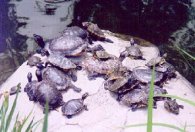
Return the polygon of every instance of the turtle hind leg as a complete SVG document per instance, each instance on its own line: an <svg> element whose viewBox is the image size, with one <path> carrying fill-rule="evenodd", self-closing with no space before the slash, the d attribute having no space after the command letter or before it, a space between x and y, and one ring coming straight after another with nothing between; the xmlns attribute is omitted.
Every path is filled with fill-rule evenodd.
<svg viewBox="0 0 195 132"><path fill-rule="evenodd" d="M75 85L72 84L68 87L70 88L74 90L74 91L79 93L80 91L81 93L82 89L75 86Z"/></svg>

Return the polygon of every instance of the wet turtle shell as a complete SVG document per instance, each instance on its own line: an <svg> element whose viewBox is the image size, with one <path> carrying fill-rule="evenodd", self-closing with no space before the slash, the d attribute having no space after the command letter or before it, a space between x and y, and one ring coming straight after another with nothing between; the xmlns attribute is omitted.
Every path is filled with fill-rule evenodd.
<svg viewBox="0 0 195 132"><path fill-rule="evenodd" d="M41 104L44 108L47 100L48 101L49 109L50 110L52 110L62 105L63 103L63 98L61 92L56 88L55 84L52 83L48 81L44 80L42 81L41 81L37 87L35 95L36 95L37 100L40 104L40 106Z"/></svg>
<svg viewBox="0 0 195 132"><path fill-rule="evenodd" d="M61 71L55 68L51 67L48 67L44 69L42 75L43 80L46 80L55 84L56 88L59 90L66 90L70 88L72 88L74 91L79 92L81 91L81 89L76 87L77 86L73 85L70 79L70 77Z"/></svg>
<svg viewBox="0 0 195 132"><path fill-rule="evenodd" d="M125 51L121 52L120 57L130 57L136 59L142 59L143 54L142 53L140 49L136 46L129 46L131 47L127 47Z"/></svg>
<svg viewBox="0 0 195 132"><path fill-rule="evenodd" d="M59 54L50 54L48 57L47 62L45 63L49 64L48 63L60 68L66 71L67 70L71 69L75 69L76 67L76 66L72 61L65 57Z"/></svg>
<svg viewBox="0 0 195 132"><path fill-rule="evenodd" d="M67 35L71 36L74 36L79 37L83 39L86 39L88 35L87 31L86 31L83 29L77 26L71 26L73 27L68 27L64 30L62 34L64 35L62 36L69 36Z"/></svg>
<svg viewBox="0 0 195 132"><path fill-rule="evenodd" d="M30 56L32 57L28 58L27 65L31 66L35 66L40 63L41 63L41 58L36 56Z"/></svg>
<svg viewBox="0 0 195 132"><path fill-rule="evenodd" d="M162 57L160 56L153 58L149 61L147 61L149 62L145 65L151 67L154 65L161 65L166 62L165 57L168 55L166 54L165 53Z"/></svg>
<svg viewBox="0 0 195 132"><path fill-rule="evenodd" d="M132 72L132 79L139 81L142 83L149 83L152 79L152 70L150 69L144 69L138 68L134 68ZM163 77L163 73L157 72L153 73L155 74L154 83L159 82L161 81Z"/></svg>
<svg viewBox="0 0 195 132"><path fill-rule="evenodd" d="M173 99L167 99L169 100L165 100L164 104L164 108L168 111L172 113L177 115L178 113L179 115L179 109L182 108L183 110L184 106L183 105L179 105L176 101L176 99L172 100Z"/></svg>
<svg viewBox="0 0 195 132"><path fill-rule="evenodd" d="M105 51L99 50L101 51L98 51L94 52L94 57L101 60L105 60L117 58L113 56L115 55L112 55L108 53Z"/></svg>
<svg viewBox="0 0 195 132"><path fill-rule="evenodd" d="M85 93L82 97L81 99L74 99L70 100L63 105L61 109L63 114L64 115L68 117L69 118L70 118L74 115L79 114L83 109L87 110L86 104L85 106L84 103L83 103L86 98L88 95L88 93Z"/></svg>
<svg viewBox="0 0 195 132"><path fill-rule="evenodd" d="M132 92L129 92L122 97L120 101L125 105L132 108L132 110L135 110L139 108L143 108L147 107L148 97L148 95L144 90L140 89L134 89L132 90L130 91Z"/></svg>
<svg viewBox="0 0 195 132"><path fill-rule="evenodd" d="M45 49L51 54L53 53L54 54L60 54L66 56L80 56L81 54L86 48L88 44L87 42L83 40L79 37L71 36L62 36L58 38L52 40L52 42L46 45Z"/></svg>

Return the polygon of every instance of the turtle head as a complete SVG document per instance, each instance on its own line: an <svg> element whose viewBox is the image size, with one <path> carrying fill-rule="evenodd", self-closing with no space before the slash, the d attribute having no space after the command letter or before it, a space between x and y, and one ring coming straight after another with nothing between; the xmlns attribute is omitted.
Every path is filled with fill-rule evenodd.
<svg viewBox="0 0 195 132"><path fill-rule="evenodd" d="M130 40L130 44L132 47L135 43L134 39L132 37Z"/></svg>
<svg viewBox="0 0 195 132"><path fill-rule="evenodd" d="M90 94L86 92L86 93L82 95L82 100L85 100L89 95Z"/></svg>
<svg viewBox="0 0 195 132"><path fill-rule="evenodd" d="M34 39L37 44L42 48L46 47L45 46L45 43L43 39L40 35L33 34Z"/></svg>
<svg viewBox="0 0 195 132"><path fill-rule="evenodd" d="M38 82L42 81L42 73L41 69L38 68L36 71L36 75Z"/></svg>
<svg viewBox="0 0 195 132"><path fill-rule="evenodd" d="M91 22L82 22L82 26L85 28L88 28L91 24Z"/></svg>
<svg viewBox="0 0 195 132"><path fill-rule="evenodd" d="M162 56L162 58L166 58L167 57L167 53L164 53Z"/></svg>
<svg viewBox="0 0 195 132"><path fill-rule="evenodd" d="M27 75L28 82L32 82L32 73L30 71Z"/></svg>

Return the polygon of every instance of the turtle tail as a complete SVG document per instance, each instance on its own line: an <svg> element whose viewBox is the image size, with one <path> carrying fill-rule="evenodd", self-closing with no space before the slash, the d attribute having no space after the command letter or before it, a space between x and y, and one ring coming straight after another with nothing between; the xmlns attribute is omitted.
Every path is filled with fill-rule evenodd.
<svg viewBox="0 0 195 132"><path fill-rule="evenodd" d="M115 43L113 41L107 38L106 38L103 40L110 43Z"/></svg>

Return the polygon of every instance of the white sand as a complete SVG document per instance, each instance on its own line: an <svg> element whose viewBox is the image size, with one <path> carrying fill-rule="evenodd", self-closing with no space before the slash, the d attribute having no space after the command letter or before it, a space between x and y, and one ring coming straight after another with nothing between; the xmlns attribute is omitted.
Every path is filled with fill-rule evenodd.
<svg viewBox="0 0 195 132"><path fill-rule="evenodd" d="M125 106L119 104L111 95L109 91L104 90L103 85L104 80L102 78L98 78L93 81L88 81L85 71L78 71L78 81L74 84L82 89L82 93L76 93L71 90L70 89L67 93L63 93L64 101L74 98L80 98L84 92L89 92L90 96L85 100L85 103L88 107L89 111L84 111L78 115L70 119L68 119L62 115L60 107L57 111L51 111L49 114L49 132L62 132L66 131L77 132L140 132L145 132L147 127L139 127L122 129L123 126L133 124L142 123L146 123L147 119L147 110L137 110L136 112L132 112L130 109ZM27 82L26 76L29 71L33 73L35 72L35 68L30 68L28 65L27 67L26 62L2 85L1 91L4 91L17 84L20 82L22 87L22 91L19 95L16 110L20 112L19 119L23 120L22 119L29 114L30 111L33 110L31 118L34 116L36 121L43 118L42 109L38 103L34 103L29 101L27 95L23 90L24 87ZM154 110L154 122L172 124L182 128L186 123L189 125L195 125L195 107L185 103L178 100L178 104L184 105L184 109L181 109L179 115L175 115L166 111L163 106L163 102L158 102L157 106L158 108ZM184 78L178 73L177 79L171 79L165 86L169 94L173 94L182 97L195 101L195 94L193 89L194 87ZM147 61L153 57L157 56L159 52L157 48L151 47L141 47L145 57L148 60L144 61L125 59L123 63L125 65L131 69L137 66L143 66ZM109 36L108 37L115 42L112 45L111 43L95 42L96 44L100 44L110 53L117 56L119 55L119 51L122 51L129 43L129 42L121 40L115 37ZM172 132L176 130L168 128L156 126L153 128L154 132ZM194 132L195 128L191 127L187 127L188 132ZM10 96L10 102L13 102L14 96ZM40 125L36 131L41 131L42 126Z"/></svg>

